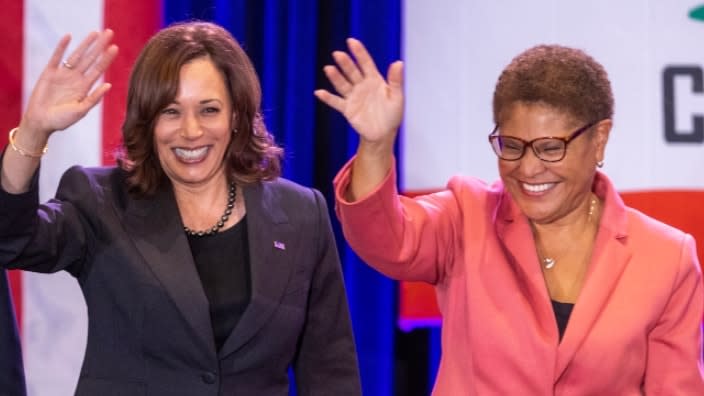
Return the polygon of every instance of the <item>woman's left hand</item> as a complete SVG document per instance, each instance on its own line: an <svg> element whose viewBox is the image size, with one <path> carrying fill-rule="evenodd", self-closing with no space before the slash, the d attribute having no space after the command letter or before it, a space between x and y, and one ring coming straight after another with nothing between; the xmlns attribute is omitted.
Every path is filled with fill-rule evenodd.
<svg viewBox="0 0 704 396"><path fill-rule="evenodd" d="M341 113L360 136L361 141L374 145L380 144L391 149L403 115L403 100L402 61L396 61L390 65L386 79L381 75L371 56L360 41L350 38L347 42L350 52L336 51L332 53L337 66L328 65L324 67L324 72L339 95L333 94L323 89L316 90L315 94L320 100Z"/></svg>

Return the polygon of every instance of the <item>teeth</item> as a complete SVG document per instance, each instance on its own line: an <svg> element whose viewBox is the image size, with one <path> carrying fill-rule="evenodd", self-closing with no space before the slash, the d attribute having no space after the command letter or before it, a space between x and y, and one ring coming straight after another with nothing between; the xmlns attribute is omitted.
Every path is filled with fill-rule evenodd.
<svg viewBox="0 0 704 396"><path fill-rule="evenodd" d="M555 183L533 184L522 183L522 187L526 190L527 190L531 192L536 192L536 193L545 191L551 188Z"/></svg>
<svg viewBox="0 0 704 396"><path fill-rule="evenodd" d="M193 149L175 148L174 151L177 157L181 158L185 160L195 160L200 158L204 156L208 151L208 147L204 145L204 147Z"/></svg>

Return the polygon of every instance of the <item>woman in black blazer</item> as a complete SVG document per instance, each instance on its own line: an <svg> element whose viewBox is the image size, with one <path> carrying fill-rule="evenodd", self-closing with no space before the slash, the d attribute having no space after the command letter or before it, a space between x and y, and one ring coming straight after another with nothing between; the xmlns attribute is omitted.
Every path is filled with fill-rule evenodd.
<svg viewBox="0 0 704 396"><path fill-rule="evenodd" d="M137 60L131 75L119 168L72 168L63 175L55 199L41 206L37 197L37 169L50 134L78 122L110 88L107 82L90 89L118 53L109 30L90 35L62 62L69 38L62 39L34 89L19 127L10 132L10 144L3 154L0 199L0 265L41 272L69 271L78 280L88 306L88 344L76 395L281 395L289 393L288 369L292 369L299 395L356 395L361 394L355 350L340 265L324 199L319 192L279 178L281 152L260 118L260 86L249 58L229 33L212 23L192 22L170 26L151 38Z"/></svg>
<svg viewBox="0 0 704 396"><path fill-rule="evenodd" d="M14 312L7 277L5 271L0 270L0 395L11 395L22 396L26 394L20 344L16 325Z"/></svg>

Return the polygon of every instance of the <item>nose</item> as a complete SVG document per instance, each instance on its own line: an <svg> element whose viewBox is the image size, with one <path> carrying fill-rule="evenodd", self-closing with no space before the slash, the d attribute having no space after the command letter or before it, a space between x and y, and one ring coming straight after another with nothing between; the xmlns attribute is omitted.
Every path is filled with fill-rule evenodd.
<svg viewBox="0 0 704 396"><path fill-rule="evenodd" d="M197 118L190 114L188 114L183 117L180 133L180 136L187 139L196 139L203 135L203 132Z"/></svg>
<svg viewBox="0 0 704 396"><path fill-rule="evenodd" d="M531 177L537 175L545 170L545 163L537 157L535 153L531 147L526 147L526 151L523 157L519 161L519 169L522 175L526 177Z"/></svg>

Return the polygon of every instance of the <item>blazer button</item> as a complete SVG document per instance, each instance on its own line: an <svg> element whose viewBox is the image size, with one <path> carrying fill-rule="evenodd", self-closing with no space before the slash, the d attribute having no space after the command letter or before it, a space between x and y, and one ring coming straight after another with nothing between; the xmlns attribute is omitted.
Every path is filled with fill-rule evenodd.
<svg viewBox="0 0 704 396"><path fill-rule="evenodd" d="M204 383L209 384L213 384L217 381L217 377L215 373L209 372L204 372L201 377Z"/></svg>

